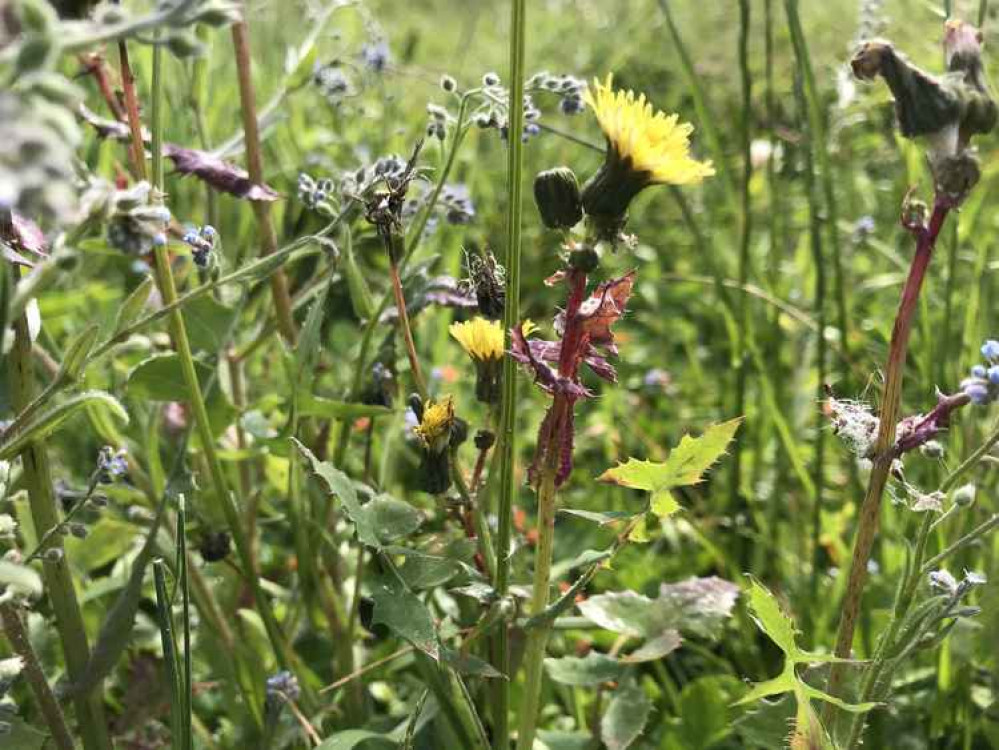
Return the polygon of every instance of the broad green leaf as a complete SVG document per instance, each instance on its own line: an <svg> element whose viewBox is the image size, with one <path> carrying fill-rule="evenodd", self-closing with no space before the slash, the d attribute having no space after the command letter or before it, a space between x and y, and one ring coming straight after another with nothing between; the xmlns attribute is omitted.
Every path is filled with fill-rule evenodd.
<svg viewBox="0 0 999 750"><path fill-rule="evenodd" d="M363 506L373 525L380 540L386 545L410 535L419 529L423 521L422 514L410 504L397 500L386 495L379 495Z"/></svg>
<svg viewBox="0 0 999 750"><path fill-rule="evenodd" d="M577 686L588 686L597 685L618 679L622 674L624 667L617 659L597 652L592 652L584 657L545 658L544 665L546 670L553 681L563 684Z"/></svg>
<svg viewBox="0 0 999 750"><path fill-rule="evenodd" d="M630 685L616 689L600 722L601 737L608 750L627 750L642 733L651 710L651 702L641 687Z"/></svg>
<svg viewBox="0 0 999 750"><path fill-rule="evenodd" d="M374 603L373 622L382 624L420 650L435 659L439 658L439 642L431 613L423 602L403 585L399 580L391 576L383 576L374 582L371 594Z"/></svg>
<svg viewBox="0 0 999 750"><path fill-rule="evenodd" d="M113 330L114 334L118 334L133 323L143 311L149 299L154 284L152 276L147 276L125 299L119 306Z"/></svg>
<svg viewBox="0 0 999 750"><path fill-rule="evenodd" d="M328 494L336 496L340 501L347 515L354 524L359 542L367 546L380 549L382 545L377 535L369 513L360 503L355 488L348 476L328 462L319 461L307 447L293 437L291 442L306 460L310 472L322 482Z"/></svg>
<svg viewBox="0 0 999 750"><path fill-rule="evenodd" d="M38 596L42 594L42 582L38 573L32 568L4 560L0 560L0 584L12 587L25 595Z"/></svg>
<svg viewBox="0 0 999 750"><path fill-rule="evenodd" d="M16 716L6 720L10 725L10 731L6 734L0 736L0 746L5 750L43 750L50 736L48 732L41 731L23 721Z"/></svg>
<svg viewBox="0 0 999 750"><path fill-rule="evenodd" d="M125 424L129 421L128 414L119 402L108 393L101 391L86 391L75 395L42 413L31 420L8 441L0 444L0 460L8 460L22 451L29 443L46 438L62 427L64 423L82 409L89 406L99 406L107 410Z"/></svg>
<svg viewBox="0 0 999 750"><path fill-rule="evenodd" d="M71 537L66 539L65 544L67 554L74 564L87 571L95 570L121 557L130 550L136 537L139 533L139 528L130 523L119 520L109 514L105 514L90 528L86 537L82 539Z"/></svg>
<svg viewBox="0 0 999 750"><path fill-rule="evenodd" d="M190 343L194 351L218 352L226 343L227 335L237 311L224 305L208 293L186 303L185 307L184 320Z"/></svg>
<svg viewBox="0 0 999 750"><path fill-rule="evenodd" d="M392 410L383 406L333 400L311 395L307 393L299 393L298 411L301 416L314 416L332 419L355 419L365 417L378 417L392 414Z"/></svg>
<svg viewBox="0 0 999 750"><path fill-rule="evenodd" d="M427 554L414 550L399 548L392 548L387 551L393 554L403 554L404 561L399 570L400 574L410 588L414 590L423 590L442 585L458 575L462 569L461 564L452 559Z"/></svg>
<svg viewBox="0 0 999 750"><path fill-rule="evenodd" d="M716 577L699 578L693 577L678 583L661 585L659 597L652 599L632 591L612 592L592 596L577 605L581 614L601 627L622 634L646 638L656 638L668 631L686 631L705 637L715 637L724 622L731 615L739 590L734 584Z"/></svg>
<svg viewBox="0 0 999 750"><path fill-rule="evenodd" d="M174 353L164 353L154 355L141 362L129 373L126 384L126 391L132 398L168 402L172 401L189 403L190 399L179 356ZM233 422L237 413L222 389L216 386L206 396L207 386L212 380L215 373L207 366L195 360L195 372L205 400L210 424L214 435L219 435Z"/></svg>
<svg viewBox="0 0 999 750"><path fill-rule="evenodd" d="M318 745L314 750L352 750L359 747L363 744L373 748L378 746L395 748L398 743L387 736L372 731L357 729L352 729L335 733Z"/></svg>
<svg viewBox="0 0 999 750"><path fill-rule="evenodd" d="M682 640L678 631L674 630L668 630L657 636L650 639L626 656L621 658L621 663L632 664L659 660L680 647Z"/></svg>
<svg viewBox="0 0 999 750"><path fill-rule="evenodd" d="M740 680L730 676L715 675L699 678L685 685L680 695L679 724L667 730L671 739L675 737L678 742L668 747L709 749L732 734L731 709L730 705L732 697L742 691L744 686ZM775 743L769 750L780 745Z"/></svg>
<svg viewBox="0 0 999 750"><path fill-rule="evenodd" d="M631 488L649 491L652 495L652 511L661 517L667 517L680 508L668 490L676 487L692 485L702 481L703 475L720 457L726 450L741 422L741 418L708 427L702 436L695 438L686 435L663 463L632 459L604 472L598 479Z"/></svg>

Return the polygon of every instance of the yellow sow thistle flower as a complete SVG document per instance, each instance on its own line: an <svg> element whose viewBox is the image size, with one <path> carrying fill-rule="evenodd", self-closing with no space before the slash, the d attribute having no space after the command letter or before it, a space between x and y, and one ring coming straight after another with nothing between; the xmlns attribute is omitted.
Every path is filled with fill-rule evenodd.
<svg viewBox="0 0 999 750"><path fill-rule="evenodd" d="M450 431L454 421L454 412L453 397L449 396L439 401L428 401L424 407L422 417L419 424L414 427L414 431L420 438L428 450L437 453L446 448L450 438Z"/></svg>
<svg viewBox="0 0 999 750"><path fill-rule="evenodd" d="M476 382L476 399L484 403L498 403L500 395L500 367L505 351L504 331L500 322L476 317L469 321L452 323L449 329L450 334L459 343L475 364L477 377ZM525 337L536 327L531 321L525 321L522 326Z"/></svg>
<svg viewBox="0 0 999 750"><path fill-rule="evenodd" d="M630 202L638 192L651 185L661 184L680 185L696 184L715 173L711 162L699 162L690 156L690 136L693 131L692 124L680 122L676 114L669 115L655 110L644 94L635 95L634 91L612 90L612 74L608 74L604 83L596 79L584 96L585 102L592 108L607 141L605 164L584 186L582 197L585 211L599 222L620 226L623 222Z"/></svg>

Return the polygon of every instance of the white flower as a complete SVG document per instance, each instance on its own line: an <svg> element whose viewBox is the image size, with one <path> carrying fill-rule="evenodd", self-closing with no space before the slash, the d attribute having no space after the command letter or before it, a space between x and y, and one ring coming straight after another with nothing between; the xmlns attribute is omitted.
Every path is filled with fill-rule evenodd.
<svg viewBox="0 0 999 750"><path fill-rule="evenodd" d="M14 657L0 660L0 681L9 681L19 676L24 666L24 660L20 657Z"/></svg>
<svg viewBox="0 0 999 750"><path fill-rule="evenodd" d="M17 523L15 519L8 514L0 514L0 539L9 538L13 537L17 528Z"/></svg>
<svg viewBox="0 0 999 750"><path fill-rule="evenodd" d="M955 593L958 588L958 582L951 573L942 569L941 570L933 571L929 574L929 580L931 586L951 594Z"/></svg>

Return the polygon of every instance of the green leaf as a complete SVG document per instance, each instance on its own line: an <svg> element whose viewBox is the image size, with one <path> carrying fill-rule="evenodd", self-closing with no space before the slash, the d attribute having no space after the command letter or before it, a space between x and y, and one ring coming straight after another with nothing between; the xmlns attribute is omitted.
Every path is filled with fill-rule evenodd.
<svg viewBox="0 0 999 750"><path fill-rule="evenodd" d="M399 744L385 735L366 730L352 729L335 733L318 745L315 750L352 750L366 743L373 746L377 744L394 748Z"/></svg>
<svg viewBox="0 0 999 750"><path fill-rule="evenodd" d="M56 376L57 380L64 380L68 382L75 382L79 377L86 364L87 358L99 333L99 327L95 324L88 326L69 343L64 352L59 372Z"/></svg>
<svg viewBox="0 0 999 750"><path fill-rule="evenodd" d="M121 557L130 550L139 531L137 527L131 524L117 519L110 515L105 515L89 529L87 536L81 540L71 536L65 540L66 551L74 564L87 571L95 570Z"/></svg>
<svg viewBox="0 0 999 750"><path fill-rule="evenodd" d="M442 653L445 662L456 671L465 675L487 678L503 678L502 674L487 662L472 654L464 653L444 647Z"/></svg>
<svg viewBox="0 0 999 750"><path fill-rule="evenodd" d="M114 334L118 334L134 322L144 310L154 286L154 282L151 276L147 276L125 299L119 306L113 330Z"/></svg>
<svg viewBox="0 0 999 750"><path fill-rule="evenodd" d="M307 382L307 376L311 375L321 349L320 341L322 324L325 318L326 302L331 282L327 281L322 287L320 294L310 307L297 344L295 354L297 362L296 384L302 384Z"/></svg>
<svg viewBox="0 0 999 750"><path fill-rule="evenodd" d="M145 572L156 548L156 537L171 493L167 492L163 497L140 552L133 562L127 583L118 595L103 624L82 676L71 686L74 692L89 693L114 667L129 644L142 594Z"/></svg>
<svg viewBox="0 0 999 750"><path fill-rule="evenodd" d="M855 703L848 703L837 697L831 695L809 685L803 681L800 681L800 688L805 695L812 699L818 699L832 704L850 713L863 713L871 710L882 704L875 702Z"/></svg>
<svg viewBox="0 0 999 750"><path fill-rule="evenodd" d="M154 355L142 361L129 373L126 384L126 392L132 397L139 400L189 402L189 395L179 356L174 353L163 353ZM223 432L235 419L237 412L221 388L215 387L205 395L208 385L212 380L214 374L211 368L195 360L195 372L203 394L213 434L217 436Z"/></svg>
<svg viewBox="0 0 999 750"><path fill-rule="evenodd" d="M48 732L43 732L28 724L16 716L7 721L10 725L10 731L1 737L3 750L43 750L49 737Z"/></svg>
<svg viewBox="0 0 999 750"><path fill-rule="evenodd" d="M651 710L651 701L640 687L632 685L620 688L615 691L600 724L601 737L608 750L627 750L642 733Z"/></svg>
<svg viewBox="0 0 999 750"><path fill-rule="evenodd" d="M565 732L542 730L537 731L537 740L548 750L588 750L592 747L590 734L578 732Z"/></svg>
<svg viewBox="0 0 999 750"><path fill-rule="evenodd" d="M773 594L754 578L750 578L749 606L754 620L760 628L782 651L788 657L792 658L798 653L798 648L795 642L795 627L790 617L783 612Z"/></svg>
<svg viewBox="0 0 999 750"><path fill-rule="evenodd" d="M383 543L388 544L408 536L419 529L423 521L422 515L418 510L408 503L394 499L386 495L379 495L362 507L369 517L376 531L379 538Z"/></svg>
<svg viewBox="0 0 999 750"><path fill-rule="evenodd" d="M703 475L720 457L726 450L741 422L740 418L708 427L702 436L695 438L685 435L678 446L671 452L666 461L661 463L632 459L604 472L597 480L618 484L622 486L652 492L652 511L661 517L667 517L680 508L668 490L676 487L696 484L703 480Z"/></svg>
<svg viewBox="0 0 999 750"><path fill-rule="evenodd" d="M621 663L630 664L657 661L680 647L682 640L678 631L674 630L668 630L657 636L648 640L637 649L621 659Z"/></svg>
<svg viewBox="0 0 999 750"><path fill-rule="evenodd" d="M786 670L776 677L753 685L749 691L733 704L738 706L752 703L764 698L793 691L797 681L793 670Z"/></svg>
<svg viewBox="0 0 999 750"><path fill-rule="evenodd" d="M597 512L579 509L567 508L560 508L559 512L565 514L581 518L596 523L601 526L613 524L631 519L635 514L623 511L611 511Z"/></svg>
<svg viewBox="0 0 999 750"><path fill-rule="evenodd" d="M298 407L300 416L314 416L332 419L355 419L365 417L378 417L392 414L392 410L383 406L333 400L311 395L307 393L300 393Z"/></svg>
<svg viewBox="0 0 999 750"><path fill-rule="evenodd" d="M82 409L89 406L100 406L127 424L129 420L128 414L119 402L108 393L101 391L86 391L73 396L32 419L7 442L0 444L0 460L8 460L18 454L31 442L44 439L58 430L69 419Z"/></svg>
<svg viewBox="0 0 999 750"><path fill-rule="evenodd" d="M42 582L39 574L29 567L2 560L0 560L0 584L12 587L24 594L34 597L40 596L42 592Z"/></svg>
<svg viewBox="0 0 999 750"><path fill-rule="evenodd" d="M405 563L398 569L400 574L410 588L414 590L423 590L443 585L460 573L462 568L460 563L452 559L427 554L413 550L402 548L392 548L388 550L391 554L403 554Z"/></svg>
<svg viewBox="0 0 999 750"><path fill-rule="evenodd" d="M436 660L439 656L439 643L432 615L424 603L393 576L384 576L374 582L371 596L374 604L373 622L382 624L417 648Z"/></svg>
<svg viewBox="0 0 999 750"><path fill-rule="evenodd" d="M236 314L236 310L224 305L209 293L195 298L186 303L184 316L185 326L192 349L196 351L218 352L226 343L228 333Z"/></svg>
<svg viewBox="0 0 999 750"><path fill-rule="evenodd" d="M301 455L306 459L309 470L325 486L327 493L339 499L348 517L354 524L359 542L369 547L380 549L382 545L376 533L370 515L360 503L352 481L341 471L328 462L319 461L309 449L293 437L292 442Z"/></svg>
<svg viewBox="0 0 999 750"><path fill-rule="evenodd" d="M376 308L373 296L363 273L357 264L354 254L350 233L347 233L342 262L342 269L348 285L348 293L356 316L361 320L368 320L375 314Z"/></svg>
<svg viewBox="0 0 999 750"><path fill-rule="evenodd" d="M581 658L577 657L545 658L544 667L553 681L563 684L577 686L592 686L616 680L621 676L624 666L615 658L595 652L591 652L586 656Z"/></svg>

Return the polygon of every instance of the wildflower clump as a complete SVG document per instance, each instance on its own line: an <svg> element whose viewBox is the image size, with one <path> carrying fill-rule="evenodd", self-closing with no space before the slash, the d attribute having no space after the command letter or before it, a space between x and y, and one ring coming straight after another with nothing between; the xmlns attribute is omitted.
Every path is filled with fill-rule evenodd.
<svg viewBox="0 0 999 750"><path fill-rule="evenodd" d="M623 226L631 200L646 187L659 184L682 185L696 184L715 173L711 163L697 161L690 155L690 136L693 131L693 125L680 122L678 116L656 111L643 94L614 89L612 73L602 83L596 79L592 88L587 89L583 99L593 110L607 143L604 165L583 187L582 198L584 210L602 227L614 231Z"/></svg>

